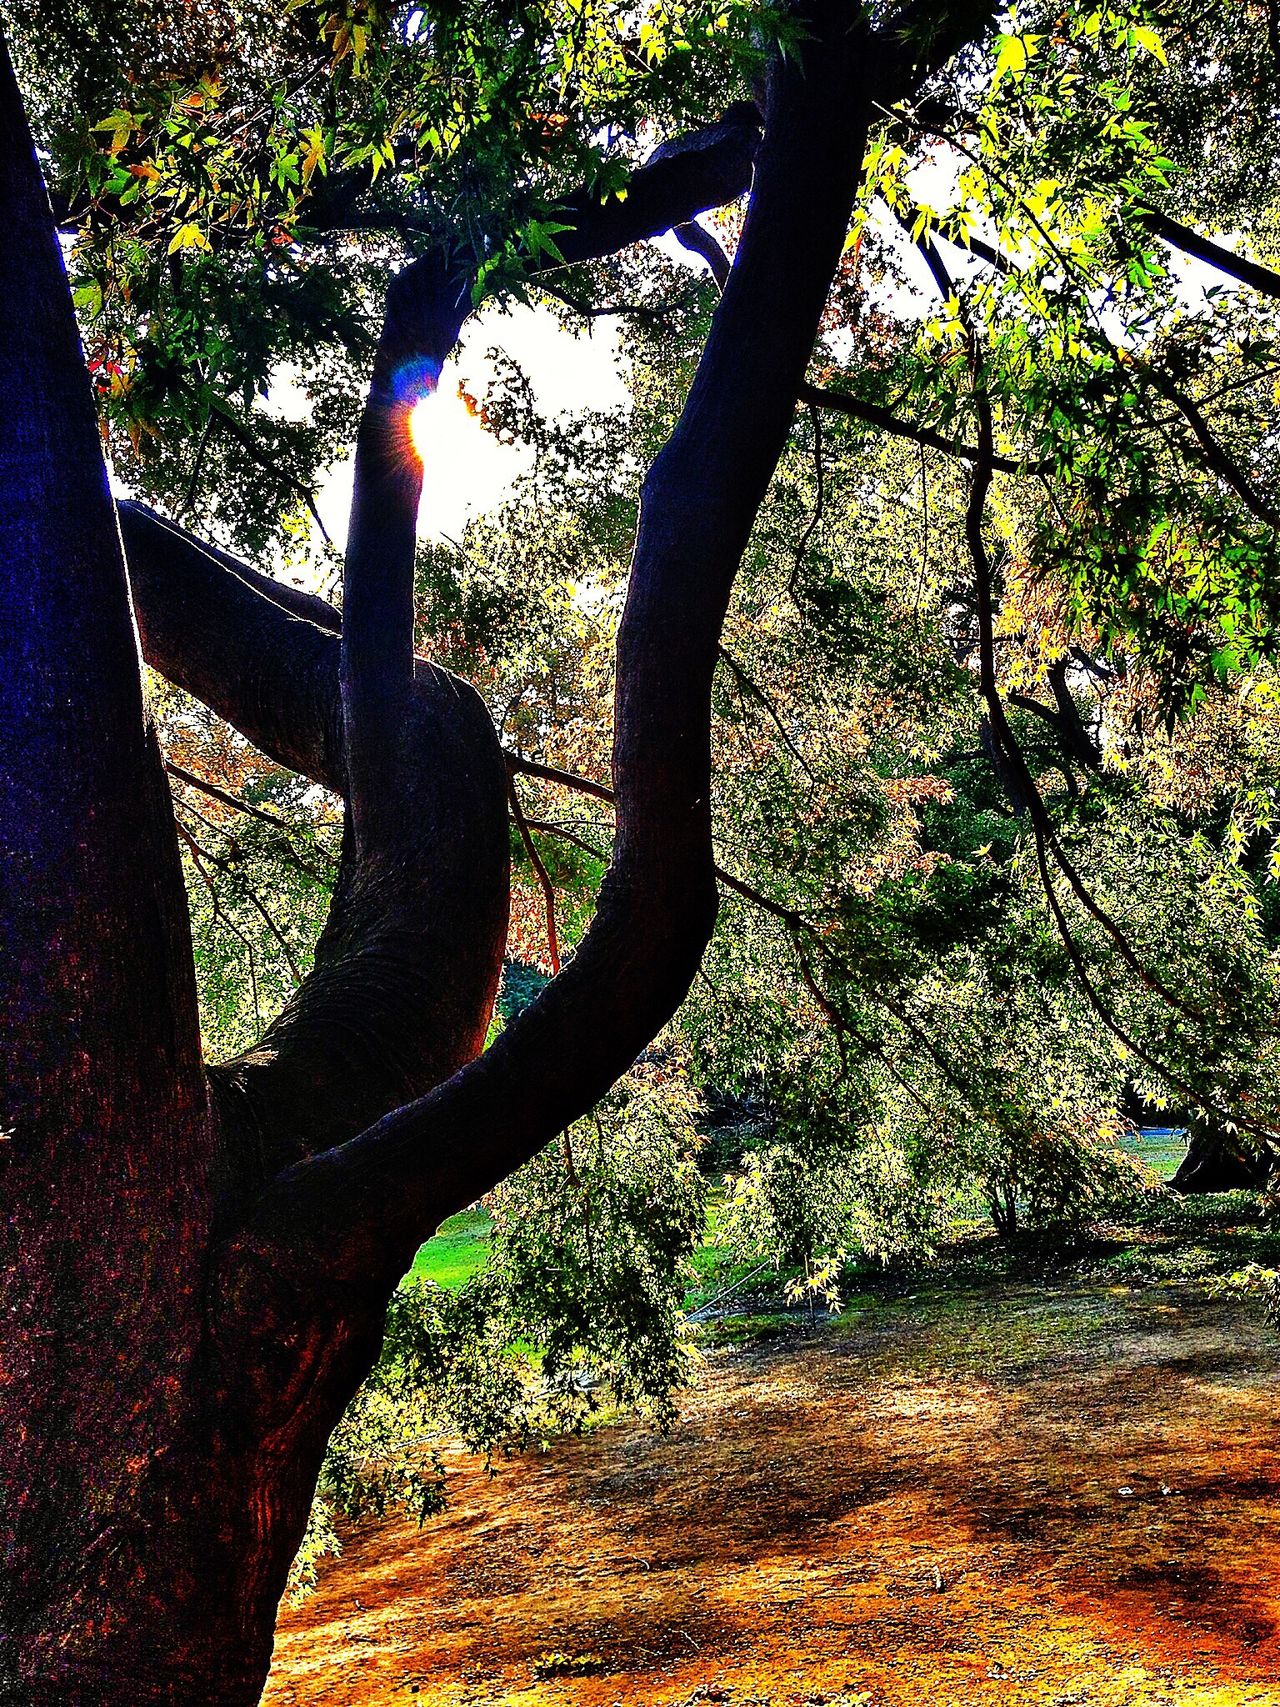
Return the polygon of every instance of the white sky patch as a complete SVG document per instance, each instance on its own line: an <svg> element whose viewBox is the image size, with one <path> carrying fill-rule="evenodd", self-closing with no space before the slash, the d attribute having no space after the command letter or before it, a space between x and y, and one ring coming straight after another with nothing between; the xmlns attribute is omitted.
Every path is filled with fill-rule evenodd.
<svg viewBox="0 0 1280 1707"><path fill-rule="evenodd" d="M630 408L630 399L621 365L617 320L601 319L580 336L566 332L550 309L515 304L508 313L495 308L469 321L457 351L445 364L436 393L417 408L413 425L414 439L424 459L423 496L418 519L419 536L427 539L457 538L471 519L493 512L509 497L518 478L530 469L534 455L527 446L502 444L471 415L459 394L460 383L481 402L496 369L487 352L496 348L522 367L544 412L553 415L585 408L601 410ZM319 484L316 503L327 531L340 550L345 540L352 492L353 470L350 457L333 465ZM287 377L271 391L271 405L284 414L306 411L306 399Z"/></svg>

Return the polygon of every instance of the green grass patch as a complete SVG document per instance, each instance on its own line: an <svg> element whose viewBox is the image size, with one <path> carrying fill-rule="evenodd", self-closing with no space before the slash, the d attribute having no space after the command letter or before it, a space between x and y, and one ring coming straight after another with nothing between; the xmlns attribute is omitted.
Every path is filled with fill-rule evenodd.
<svg viewBox="0 0 1280 1707"><path fill-rule="evenodd" d="M435 1235L419 1248L409 1277L429 1281L451 1290L459 1289L483 1264L487 1255L492 1223L489 1213L481 1208L462 1212L446 1220Z"/></svg>
<svg viewBox="0 0 1280 1707"><path fill-rule="evenodd" d="M1139 1159L1157 1180L1164 1181L1171 1179L1185 1157L1187 1146L1187 1133L1182 1129L1153 1129L1136 1131L1131 1137L1120 1140L1119 1146L1124 1152Z"/></svg>
<svg viewBox="0 0 1280 1707"><path fill-rule="evenodd" d="M706 1349L750 1346L770 1341L793 1329L805 1319L798 1313L777 1312L728 1316L699 1325L697 1342Z"/></svg>

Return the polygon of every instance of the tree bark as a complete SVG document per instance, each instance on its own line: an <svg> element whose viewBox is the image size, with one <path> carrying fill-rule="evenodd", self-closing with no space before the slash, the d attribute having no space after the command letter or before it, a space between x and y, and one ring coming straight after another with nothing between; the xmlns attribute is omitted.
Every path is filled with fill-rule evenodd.
<svg viewBox="0 0 1280 1707"><path fill-rule="evenodd" d="M1183 1195L1199 1195L1232 1191L1263 1191L1268 1187L1271 1169L1264 1157L1251 1154L1238 1140L1232 1141L1215 1123L1196 1119L1190 1128L1187 1152L1170 1182L1171 1188Z"/></svg>
<svg viewBox="0 0 1280 1707"><path fill-rule="evenodd" d="M171 1474L167 1455L188 1432L204 1314L216 1134L203 1077L183 886L161 758L143 700L128 589L87 378L51 217L9 62L0 38L0 197L7 235L0 249L0 325L7 357L0 374L0 917L0 1172L5 1200L0 1235L0 1479L4 1499L0 1610L0 1700L76 1700L78 1669L112 1640L125 1608L191 1592L195 1554L166 1586L155 1573L159 1488Z"/></svg>
<svg viewBox="0 0 1280 1707"><path fill-rule="evenodd" d="M352 1138L384 1113L441 1082L481 1048L505 941L508 856L505 763L486 709L474 690L446 671L416 659L396 738L383 742L393 766L392 798L377 840L361 854L348 829L334 901L317 949L315 968L257 1045L209 1073L238 1156L226 1186L244 1197L287 1164ZM340 795L346 792L338 614L321 600L279 589L289 608L276 603L276 585L139 506L122 505L121 520L146 661L229 720L269 755Z"/></svg>

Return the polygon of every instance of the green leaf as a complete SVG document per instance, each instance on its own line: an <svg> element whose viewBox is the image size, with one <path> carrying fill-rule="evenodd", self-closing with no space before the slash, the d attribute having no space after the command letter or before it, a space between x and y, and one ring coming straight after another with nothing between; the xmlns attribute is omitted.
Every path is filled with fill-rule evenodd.
<svg viewBox="0 0 1280 1707"><path fill-rule="evenodd" d="M1028 34L1002 34L998 37L999 49L990 85L993 91L1007 75L1017 79L1024 75L1030 59L1034 55L1044 36Z"/></svg>

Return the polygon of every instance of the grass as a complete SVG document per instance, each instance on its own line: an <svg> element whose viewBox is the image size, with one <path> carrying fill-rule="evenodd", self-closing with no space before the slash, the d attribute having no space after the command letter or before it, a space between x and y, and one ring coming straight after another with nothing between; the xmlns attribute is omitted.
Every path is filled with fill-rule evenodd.
<svg viewBox="0 0 1280 1707"><path fill-rule="evenodd" d="M425 1279L451 1290L457 1289L479 1269L485 1260L492 1223L487 1211L475 1208L449 1218L432 1238L419 1249L410 1276ZM705 1239L692 1257L696 1277L685 1300L686 1308L696 1309L752 1276L753 1264L737 1260L716 1241L723 1209L720 1187L711 1190ZM1138 1133L1124 1144L1126 1150L1139 1157L1159 1180L1170 1179L1185 1154L1185 1134L1179 1130L1149 1129ZM779 1290L784 1278L771 1271L759 1276L755 1290Z"/></svg>
<svg viewBox="0 0 1280 1707"><path fill-rule="evenodd" d="M1142 1161L1158 1180L1167 1181L1173 1176L1186 1154L1187 1138L1185 1128L1142 1128L1130 1138L1121 1141L1120 1148Z"/></svg>
<svg viewBox="0 0 1280 1707"><path fill-rule="evenodd" d="M800 1311L776 1311L767 1313L734 1315L706 1322L698 1330L698 1343L705 1349L718 1349L730 1346L742 1348L769 1342L794 1329L804 1318Z"/></svg>
<svg viewBox="0 0 1280 1707"><path fill-rule="evenodd" d="M482 1209L473 1209L454 1215L444 1222L436 1234L418 1250L409 1278L427 1280L450 1290L458 1289L480 1268L486 1258L492 1222L488 1212Z"/></svg>

